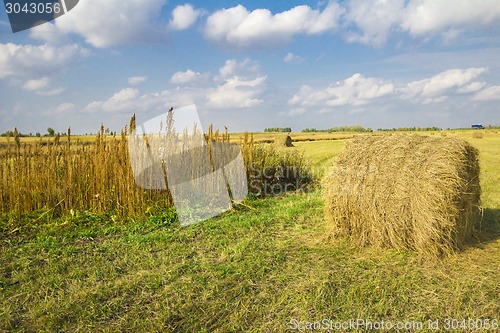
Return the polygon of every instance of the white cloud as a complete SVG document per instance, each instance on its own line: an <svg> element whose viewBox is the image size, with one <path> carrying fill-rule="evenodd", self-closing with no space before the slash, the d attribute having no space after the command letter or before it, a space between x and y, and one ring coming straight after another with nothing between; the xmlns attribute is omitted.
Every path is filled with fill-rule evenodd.
<svg viewBox="0 0 500 333"><path fill-rule="evenodd" d="M100 111L109 112L157 112L166 111L171 105L175 108L191 104L199 104L205 99L206 90L202 89L182 88L179 87L171 90L165 90L150 93L140 94L139 91L131 88L125 88L116 93L108 99L104 101L94 101L88 104L83 111L87 112L96 112Z"/></svg>
<svg viewBox="0 0 500 333"><path fill-rule="evenodd" d="M184 71L179 71L173 74L170 80L171 83L176 84L184 84L201 81L206 79L208 76L208 74L202 74L198 72L194 72L193 70L189 69L187 71L183 72Z"/></svg>
<svg viewBox="0 0 500 333"><path fill-rule="evenodd" d="M500 100L500 86L496 85L484 89L478 92L473 96L473 100L478 101L483 101Z"/></svg>
<svg viewBox="0 0 500 333"><path fill-rule="evenodd" d="M500 17L500 7L497 0L491 0L471 1L463 0L459 1L453 0L411 0L402 14L402 28L408 31L413 35L420 35L443 31L455 27L459 28L464 27L479 28L499 23Z"/></svg>
<svg viewBox="0 0 500 333"><path fill-rule="evenodd" d="M289 42L296 34L318 34L328 31L332 31L336 28L341 12L340 6L331 1L326 8L321 12L320 10L314 10L305 5L295 7L287 11L279 13L273 15L268 9L257 9L251 12L241 5L226 9L219 10L209 16L206 23L205 32L206 39L228 46L241 49L250 48L263 48L274 47Z"/></svg>
<svg viewBox="0 0 500 333"><path fill-rule="evenodd" d="M368 0L364 1L350 0L343 4L344 13L342 17L343 27L349 29L345 34L347 42L357 42L370 45L381 46L385 44L391 33L405 31L413 37L425 37L440 34L446 44L458 39L463 31L467 29L479 29L499 24L500 18L500 7L497 0L466 1L446 0Z"/></svg>
<svg viewBox="0 0 500 333"><path fill-rule="evenodd" d="M172 19L170 20L169 27L174 30L183 30L188 28L195 23L198 18L201 14L201 10L195 10L191 4L187 4L183 5L180 5L175 8L172 13Z"/></svg>
<svg viewBox="0 0 500 333"><path fill-rule="evenodd" d="M351 1L347 4L348 9L344 18L349 24L354 23L361 31L361 33L351 31L347 33L346 37L348 42L358 42L378 46L383 45L387 40L390 32L393 27L399 23L402 9L404 8L404 0L391 0L387 1L375 0L369 1Z"/></svg>
<svg viewBox="0 0 500 333"><path fill-rule="evenodd" d="M85 113L86 112L96 112L100 110L103 104L103 101L94 101L90 103L84 108Z"/></svg>
<svg viewBox="0 0 500 333"><path fill-rule="evenodd" d="M46 76L39 79L30 79L23 85L22 89L29 91L34 92L38 95L43 96L55 96L60 94L65 91L65 88L60 87L58 88L50 88L50 79Z"/></svg>
<svg viewBox="0 0 500 333"><path fill-rule="evenodd" d="M290 52L284 57L283 61L286 63L302 63L304 59L300 56L294 54Z"/></svg>
<svg viewBox="0 0 500 333"><path fill-rule="evenodd" d="M412 99L417 102L422 101L427 104L435 102L440 102L444 100L439 97L448 92L460 92L464 93L468 89L477 89L477 84L475 84L466 88L464 86L474 80L483 73L487 72L487 68L483 67L478 68L458 69L453 69L442 72L432 77L408 83L406 86L399 89L404 99Z"/></svg>
<svg viewBox="0 0 500 333"><path fill-rule="evenodd" d="M125 88L116 93L107 101L103 103L102 107L104 111L110 111L110 112L123 110L129 108L129 102L133 101L139 94L139 92L137 89L129 88Z"/></svg>
<svg viewBox="0 0 500 333"><path fill-rule="evenodd" d="M357 73L341 82L338 82L322 89L314 88L306 85L302 86L298 92L289 101L289 105L296 105L304 107L321 107L346 106L344 105L357 106L362 105L381 97L390 95L394 92L395 88L393 84L376 78L367 78Z"/></svg>
<svg viewBox="0 0 500 333"><path fill-rule="evenodd" d="M62 87L58 87L60 88L53 88L53 89L37 91L37 94L43 96L56 96L62 94L66 89Z"/></svg>
<svg viewBox="0 0 500 333"><path fill-rule="evenodd" d="M68 39L66 34L53 23L45 23L30 29L30 37L34 39L40 40L46 43L53 45L58 45L65 44Z"/></svg>
<svg viewBox="0 0 500 333"><path fill-rule="evenodd" d="M105 101L94 101L87 105L84 111L91 112L100 110L108 112L115 112L133 109L136 100L139 95L139 90L132 88L124 88L116 93L107 100Z"/></svg>
<svg viewBox="0 0 500 333"><path fill-rule="evenodd" d="M206 95L207 101L206 106L209 108L223 109L234 108L245 108L254 107L263 103L263 99L259 97L264 87L267 76L260 73L260 65L255 61L247 58L241 61L233 59L227 60L224 65L219 70L219 76L215 77L214 82L218 83L217 88L209 89Z"/></svg>
<svg viewBox="0 0 500 333"><path fill-rule="evenodd" d="M8 43L6 44L0 44L0 79L12 76L23 76L21 75L40 76L47 75L55 71L58 71L66 67L78 56L84 56L88 54L88 51L75 44L62 46L40 45L21 45Z"/></svg>
<svg viewBox="0 0 500 333"><path fill-rule="evenodd" d="M262 99L256 98L262 86L266 79L266 76L261 76L251 80L245 80L236 76L227 80L224 84L220 85L215 89L207 93L207 106L211 108L223 109L234 108L246 108L258 106L263 103Z"/></svg>
<svg viewBox="0 0 500 333"><path fill-rule="evenodd" d="M431 77L396 86L388 80L365 77L358 73L340 82L324 87L314 87L304 84L288 102L292 109L287 114L292 115L298 115L308 111L320 113L332 112L336 107L349 106L349 114L367 111L356 107L372 104L385 97L384 104L388 101L396 103L400 101L410 101L414 104L425 105L457 100L462 104L465 100L474 101L500 101L500 86L488 86L487 82L476 81L477 78L489 70L485 67L463 69L450 69L437 74Z"/></svg>
<svg viewBox="0 0 500 333"><path fill-rule="evenodd" d="M242 77L254 77L258 74L260 70L260 66L257 62L247 58L240 62L236 61L238 60L232 59L226 60L224 66L219 69L220 78L225 79L236 75Z"/></svg>
<svg viewBox="0 0 500 333"><path fill-rule="evenodd" d="M445 101L448 100L449 97L447 96L440 96L436 97L432 97L424 98L425 99L421 100L421 104L425 105L430 104L436 103L440 103Z"/></svg>
<svg viewBox="0 0 500 333"><path fill-rule="evenodd" d="M241 61L230 59L219 70L220 75L214 77L211 86L206 85L210 73L201 74L190 70L175 73L170 81L180 85L175 88L152 93L140 94L139 90L130 87L122 89L106 100L90 102L83 111L90 112L102 111L107 112L120 112L157 111L166 110L169 106L177 107L195 103L207 109L234 109L254 107L265 102L261 96L267 77L260 72L258 63L249 59L245 59ZM182 84L191 84L183 87Z"/></svg>
<svg viewBox="0 0 500 333"><path fill-rule="evenodd" d="M75 105L72 103L63 103L59 105L58 105L53 112L54 114L58 114L67 113L75 109Z"/></svg>
<svg viewBox="0 0 500 333"><path fill-rule="evenodd" d="M148 78L147 76L133 76L128 78L128 83L131 85L139 85L145 82Z"/></svg>
<svg viewBox="0 0 500 333"><path fill-rule="evenodd" d="M476 81L469 84L463 86L458 89L458 92L461 93L471 93L476 92L482 89L487 85L486 82L480 82Z"/></svg>
<svg viewBox="0 0 500 333"><path fill-rule="evenodd" d="M97 48L101 48L132 43L139 43L157 41L165 38L166 32L166 22L159 22L161 8L166 2L166 0L152 0L148 1L134 0L123 1L121 0L109 0L105 1L97 0L82 1L72 10L56 20L56 25L63 33L75 33L80 35L90 44Z"/></svg>
<svg viewBox="0 0 500 333"><path fill-rule="evenodd" d="M47 77L43 77L39 79L33 79L29 80L23 85L23 89L30 91L35 91L40 90L47 87L49 83L49 78Z"/></svg>

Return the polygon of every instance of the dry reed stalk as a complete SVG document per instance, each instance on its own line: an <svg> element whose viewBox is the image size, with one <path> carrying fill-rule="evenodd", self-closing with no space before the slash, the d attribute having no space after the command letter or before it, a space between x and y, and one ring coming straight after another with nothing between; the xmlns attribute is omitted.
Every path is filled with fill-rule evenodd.
<svg viewBox="0 0 500 333"><path fill-rule="evenodd" d="M325 211L334 235L347 235L354 244L359 246L370 245L400 249L411 249L429 257L437 257L443 254L448 254L464 245L471 236L478 216L480 196L478 150L459 138L437 138L414 135L410 136L395 135L393 136L368 136L358 137L349 143L337 161L335 166L325 177L323 182L325 205Z"/></svg>
<svg viewBox="0 0 500 333"><path fill-rule="evenodd" d="M93 143L75 141L69 128L65 140L58 135L52 138L44 138L27 145L22 145L16 129L14 138L7 136L5 146L0 149L0 211L4 213L14 213L18 215L38 210L50 211L53 216L64 214L70 211L88 211L96 213L107 213L119 216L135 216L146 213L152 214L173 206L173 201L164 189L144 189L137 185L134 178L129 152L129 134L133 132L136 126L135 116L130 121L128 132L125 127L119 136L112 134L101 125ZM206 174L222 167L220 163L216 166L214 162L200 157L199 151L190 148L198 146L203 135L199 129L194 128L189 135L185 132L157 140L151 140L150 145L164 145L161 140L174 140L168 144L177 153L190 155L186 160L177 166L180 171L179 179L197 179ZM229 167L224 169L225 184L205 184L215 192L220 191L220 186L227 186L227 180L239 182L242 178L250 176L254 161L259 164L262 170L267 163L273 163L276 154L269 154L261 149L256 150L253 134L245 133L238 143L241 149L246 170L246 175L234 168ZM230 161L235 158L235 146L213 144L219 142L230 143L232 139L226 128L224 132L214 131L211 125L204 137L210 150L216 146L218 150L218 159L222 161ZM157 178L153 170L148 170L144 177ZM167 117L165 128L171 128L173 124ZM277 163L286 163L287 158L276 162L272 167L277 167ZM160 146L151 147L158 150Z"/></svg>

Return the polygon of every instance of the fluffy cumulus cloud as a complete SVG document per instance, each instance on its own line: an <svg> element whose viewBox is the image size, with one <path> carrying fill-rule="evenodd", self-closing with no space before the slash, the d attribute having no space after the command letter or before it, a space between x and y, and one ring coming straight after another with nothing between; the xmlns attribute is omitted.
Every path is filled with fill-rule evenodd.
<svg viewBox="0 0 500 333"><path fill-rule="evenodd" d="M216 88L209 89L206 95L207 100L206 105L208 108L217 109L243 108L254 107L263 103L263 99L260 96L264 88L267 77L260 72L260 67L258 63L248 58L241 61L230 59L226 61L224 65L219 70L219 76L214 77L214 82L218 83Z"/></svg>
<svg viewBox="0 0 500 333"><path fill-rule="evenodd" d="M116 93L107 100L105 101L95 101L91 103L87 106L85 110L91 112L100 110L108 112L115 112L133 109L136 102L136 99L139 95L139 90L132 88L124 88Z"/></svg>
<svg viewBox="0 0 500 333"><path fill-rule="evenodd" d="M446 94L451 93L465 93L477 91L484 87L484 84L477 82L472 82L480 75L487 72L487 68L483 67L478 68L458 69L451 69L440 73L430 78L414 81L399 89L404 99L411 99L418 102L423 102L426 104L436 102L440 102L446 99Z"/></svg>
<svg viewBox="0 0 500 333"><path fill-rule="evenodd" d="M208 74L202 74L198 72L196 72L190 69L189 69L185 71L179 71L173 74L170 80L171 83L176 84L186 84L190 83L197 82L204 80L207 78Z"/></svg>
<svg viewBox="0 0 500 333"><path fill-rule="evenodd" d="M207 19L205 30L205 36L210 40L223 45L241 49L257 47L274 47L289 42L296 34L317 34L334 30L337 26L341 11L340 6L332 1L322 12L305 5L295 7L289 10L274 15L269 9L257 9L251 12L241 5L226 9L219 10L210 15Z"/></svg>
<svg viewBox="0 0 500 333"><path fill-rule="evenodd" d="M464 69L453 69L447 70L430 77L397 85L386 79L368 78L358 73L340 82L324 87L315 87L304 85L298 91L288 102L291 109L288 115L299 115L311 111L321 113L331 111L335 108L346 106L354 110L359 106L376 103L380 98L388 98L383 103L394 102L411 102L415 104L423 104L440 103L446 101L451 97L460 98L471 101L491 101L500 100L500 86L490 86L486 82L476 80L482 75L489 71L484 67L472 67Z"/></svg>
<svg viewBox="0 0 500 333"><path fill-rule="evenodd" d="M67 103L62 103L57 106L52 113L55 114L61 114L70 112L74 110L75 110L76 106L72 103L71 103L65 102Z"/></svg>
<svg viewBox="0 0 500 333"><path fill-rule="evenodd" d="M39 76L47 75L55 71L58 71L68 66L73 60L79 56L84 56L88 54L88 51L75 44L62 46L40 45L21 45L8 43L6 44L0 44L0 79L12 76L21 76L26 75L35 76Z"/></svg>
<svg viewBox="0 0 500 333"><path fill-rule="evenodd" d="M223 46L240 49L276 47L290 42L294 36L300 34L313 35L330 31L340 34L349 42L354 42L377 46L384 45L392 33L406 32L415 37L439 34L445 41L458 38L462 29L477 29L500 24L500 7L497 0L483 0L475 2L463 0L369 0L363 1L349 0L347 1L329 1L324 10L314 9L306 5L297 6L283 12L274 14L265 7L251 11L241 5L216 11L207 18L205 29L206 38Z"/></svg>
<svg viewBox="0 0 500 333"><path fill-rule="evenodd" d="M314 107L318 108L329 107L335 107L348 105L355 106L363 105L378 98L392 94L395 88L393 84L376 78L369 78L357 73L342 81L324 88L317 89L306 85L301 87L299 91L289 100L289 105L294 106L296 113L304 113L299 107Z"/></svg>
<svg viewBox="0 0 500 333"><path fill-rule="evenodd" d="M307 5L296 6L280 13L272 13L268 8L261 8L251 11L242 5L216 10L207 17L204 26L204 34L207 39L225 47L237 49L274 48L288 43L297 35L314 35L329 32L337 33L347 41L377 46L384 45L392 33L404 32L415 38L439 35L446 41L459 38L463 30L484 28L500 24L500 7L497 0L483 0L477 1L457 0L368 0L364 1L350 0L329 0L326 7L314 9ZM189 4L178 5L174 8L168 21L161 17L161 10L167 0L153 0L145 2L138 0L123 1L115 0L102 1L94 0L86 0L79 3L74 9L51 24L40 25L31 30L30 36L51 44L60 44L65 41L68 33L78 34L94 47L102 48L118 45L159 41L164 40L168 31L184 30L194 25L206 12L202 9L198 9Z"/></svg>
<svg viewBox="0 0 500 333"><path fill-rule="evenodd" d="M23 89L30 91L36 91L47 87L49 83L49 78L47 77L43 77L39 79L33 79L29 80L23 85Z"/></svg>
<svg viewBox="0 0 500 333"><path fill-rule="evenodd" d="M266 80L266 76L260 76L254 79L242 79L236 76L226 80L226 81L215 89L207 93L207 105L209 108L222 109L255 107L263 103L262 99L257 98L261 88Z"/></svg>
<svg viewBox="0 0 500 333"><path fill-rule="evenodd" d="M354 32L351 28L346 34L347 41L352 42L356 42L378 46L382 45L386 42L393 27L399 23L404 5L404 0L370 0L368 1L351 1L347 3L347 10L344 19L349 26L354 26L357 28Z"/></svg>
<svg viewBox="0 0 500 333"><path fill-rule="evenodd" d="M482 82L477 81L461 86L458 90L459 93L465 93L463 94L476 92L482 89L487 86L487 83L486 82Z"/></svg>
<svg viewBox="0 0 500 333"><path fill-rule="evenodd" d="M473 100L478 101L500 101L500 86L496 85L497 86L492 86L485 88L485 89L478 92L473 96Z"/></svg>
<svg viewBox="0 0 500 333"><path fill-rule="evenodd" d="M147 93L141 94L138 89L128 88L124 88L116 93L108 99L104 101L94 101L88 104L83 111L88 112L95 112L102 111L106 112L125 113L148 112L165 112L171 106L180 107L198 102L204 93L198 90L188 89L168 89L157 92Z"/></svg>
<svg viewBox="0 0 500 333"><path fill-rule="evenodd" d="M462 29L472 29L483 28L493 25L498 25L500 18L500 7L496 0L469 1L465 0L411 0L407 1L399 0L370 0L361 2L352 0L346 4L346 13L343 18L346 24L357 27L358 32L349 31L346 35L348 41L357 42L379 46L385 43L391 32L406 31L412 36L416 37L439 34L445 41L458 38Z"/></svg>
<svg viewBox="0 0 500 333"><path fill-rule="evenodd" d="M167 22L160 22L160 15L162 6L166 3L166 0L152 0L148 1L134 0L123 1L119 0L109 0L105 1L95 0L80 1L74 9L56 20L56 25L63 33L75 33L80 35L91 45L98 48L102 48L110 46L161 40L165 35Z"/></svg>
<svg viewBox="0 0 500 333"><path fill-rule="evenodd" d="M54 23L47 23L32 28L29 30L31 38L39 40L52 45L58 45L65 44L68 39L66 34L58 28L56 26Z"/></svg>
<svg viewBox="0 0 500 333"><path fill-rule="evenodd" d="M161 111L171 106L178 107L195 103L207 109L234 109L254 107L263 103L262 92L265 88L266 76L261 73L257 63L249 59L239 61L230 59L219 70L219 75L213 76L213 80L209 81L210 73L201 74L192 70L175 73L171 79L171 83L176 84L175 88L157 92L141 94L139 90L131 87L122 89L106 100L90 102L85 108L86 113L99 111L114 112Z"/></svg>
<svg viewBox="0 0 500 333"><path fill-rule="evenodd" d="M284 57L283 61L288 64L295 63L302 63L304 60L301 56L294 54L290 52Z"/></svg>
<svg viewBox="0 0 500 333"><path fill-rule="evenodd" d="M466 27L479 28L488 26L492 24L498 24L500 17L500 7L497 0L482 0L478 1L456 0L411 0L401 15L402 19L401 26L413 35L420 35L456 28Z"/></svg>
<svg viewBox="0 0 500 333"><path fill-rule="evenodd" d="M133 76L128 78L128 83L131 85L139 85L145 82L148 78L147 76Z"/></svg>
<svg viewBox="0 0 500 333"><path fill-rule="evenodd" d="M56 87L58 88L54 88L46 90L41 90L36 92L37 95L44 96L56 96L62 94L66 89L62 87Z"/></svg>
<svg viewBox="0 0 500 333"><path fill-rule="evenodd" d="M169 23L169 27L173 30L183 30L188 28L195 23L198 18L201 14L201 10L195 10L191 4L187 4L183 5L178 5L172 12L172 17Z"/></svg>
<svg viewBox="0 0 500 333"><path fill-rule="evenodd" d="M240 77L254 77L260 72L260 68L259 63L248 58L247 58L242 61L238 61L234 59L230 59L225 62L224 66L219 69L220 76L215 79L225 79L236 75Z"/></svg>
<svg viewBox="0 0 500 333"><path fill-rule="evenodd" d="M62 87L54 88L50 87L50 79L46 76L39 79L30 79L21 87L25 90L29 91L34 92L38 95L43 96L54 96L59 95L66 90Z"/></svg>

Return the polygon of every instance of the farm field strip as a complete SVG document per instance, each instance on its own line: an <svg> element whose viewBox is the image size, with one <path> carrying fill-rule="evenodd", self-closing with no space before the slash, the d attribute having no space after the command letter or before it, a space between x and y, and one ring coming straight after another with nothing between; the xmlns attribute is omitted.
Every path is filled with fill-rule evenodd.
<svg viewBox="0 0 500 333"><path fill-rule="evenodd" d="M311 193L291 192L279 197L246 200L245 205L199 224L184 228L172 223L168 216L149 215L142 219L136 218L118 219L112 216L87 212L56 218L34 212L25 222L35 225L18 233L3 232L0 242L0 331L185 331L208 332L247 331L287 331L293 318L297 321L366 319L392 321L419 321L480 318L499 319L500 269L500 135L488 133L481 139L473 138L470 131L447 134L462 136L480 151L483 221L475 240L464 251L437 263L424 263L411 251L380 250L369 247L357 249L347 244L333 244L327 234L320 189ZM345 140L296 142L291 150L303 152L316 168L328 168L345 144ZM8 216L1 215L0 224L8 223Z"/></svg>

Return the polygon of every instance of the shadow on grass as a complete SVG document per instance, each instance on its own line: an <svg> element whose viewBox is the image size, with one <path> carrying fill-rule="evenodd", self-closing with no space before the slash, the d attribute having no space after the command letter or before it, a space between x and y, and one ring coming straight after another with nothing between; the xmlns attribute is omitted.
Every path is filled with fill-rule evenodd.
<svg viewBox="0 0 500 333"><path fill-rule="evenodd" d="M497 241L500 237L500 209L484 208L481 219L476 231L475 234L474 240L471 241L470 246L481 248L485 245Z"/></svg>

